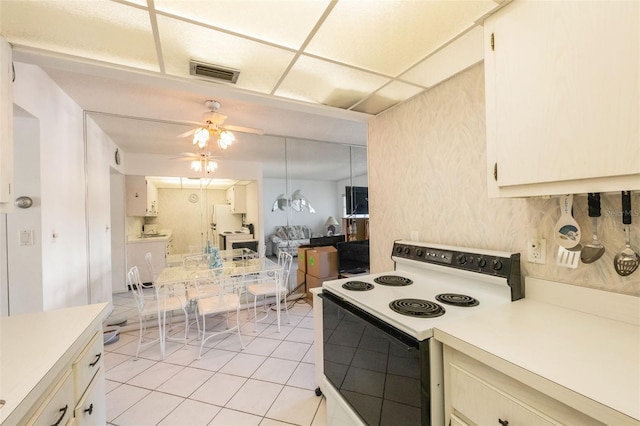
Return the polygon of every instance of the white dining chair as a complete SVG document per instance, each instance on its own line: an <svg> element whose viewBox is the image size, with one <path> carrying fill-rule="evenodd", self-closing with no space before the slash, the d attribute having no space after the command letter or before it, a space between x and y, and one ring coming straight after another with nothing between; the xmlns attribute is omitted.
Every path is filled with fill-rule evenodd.
<svg viewBox="0 0 640 426"><path fill-rule="evenodd" d="M137 361L140 351L144 348L156 343L160 343L162 352L162 338L161 340L162 327L161 318L158 314L158 301L155 292L149 292L145 294L143 286L139 276L139 271L136 265L129 270L127 277L127 281L135 300L138 312L139 324L139 335L137 348L135 358ZM153 315L157 316L158 324L158 337L153 340L143 341L148 338L147 333L147 322Z"/></svg>
<svg viewBox="0 0 640 426"><path fill-rule="evenodd" d="M166 340L178 341L187 345L188 330L187 325L187 307L186 290L184 284L177 284L161 288L145 289L141 282L137 266L133 266L128 273L128 283L133 293L138 311L139 323L139 336L135 359L137 360L141 350L159 341L160 345L162 360L165 356L165 344ZM184 337L177 339L167 337L166 322L166 316L167 312L171 313L178 310L182 310L185 316L185 324ZM155 316L157 318L158 324L158 338L142 343L147 336L147 322Z"/></svg>
<svg viewBox="0 0 640 426"><path fill-rule="evenodd" d="M277 322L278 332L280 332L280 302L283 301L288 321L290 323L287 304L288 282L293 256L289 253L283 251L278 254L278 263L280 267L275 273L265 273L247 277L246 288L247 294L253 295L253 304L255 331L257 332L257 324L269 317L269 307L267 304L267 297L275 297L277 309ZM259 320L257 314L257 300L262 297L265 315Z"/></svg>
<svg viewBox="0 0 640 426"><path fill-rule="evenodd" d="M201 343L198 358L201 359L203 348L207 340L225 333L237 333L239 340L241 349L244 350L244 345L240 331L240 296L243 286L243 279L242 275L236 275L228 274L221 268L202 271L194 275L193 284L197 294L197 314L202 323L199 329ZM216 315L225 315L226 319L226 328L221 330L217 329L207 331L206 318ZM232 312L236 313L235 325L231 325L229 317Z"/></svg>

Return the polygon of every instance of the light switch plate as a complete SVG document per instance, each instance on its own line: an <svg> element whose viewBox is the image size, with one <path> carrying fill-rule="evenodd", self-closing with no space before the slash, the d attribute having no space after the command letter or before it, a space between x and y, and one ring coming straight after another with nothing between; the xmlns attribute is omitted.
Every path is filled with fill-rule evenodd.
<svg viewBox="0 0 640 426"><path fill-rule="evenodd" d="M34 231L32 230L22 230L21 229L19 238L20 240L20 246L29 246L34 245Z"/></svg>

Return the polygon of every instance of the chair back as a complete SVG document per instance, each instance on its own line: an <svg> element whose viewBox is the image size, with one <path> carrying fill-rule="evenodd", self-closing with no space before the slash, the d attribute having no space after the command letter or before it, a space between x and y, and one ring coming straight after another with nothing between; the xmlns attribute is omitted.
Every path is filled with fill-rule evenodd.
<svg viewBox="0 0 640 426"><path fill-rule="evenodd" d="M145 255L145 261L147 269L152 280L152 283L155 283L157 275L153 268L152 255L149 251Z"/></svg>
<svg viewBox="0 0 640 426"><path fill-rule="evenodd" d="M282 267L281 280L281 284L284 288L289 289L289 277L292 264L293 257L290 253L286 252L280 252L278 258L278 264Z"/></svg>
<svg viewBox="0 0 640 426"><path fill-rule="evenodd" d="M139 275L139 271L137 266L133 266L129 271L127 275L127 279L129 287L131 288L138 311L142 311L147 301L144 294L143 290L143 286Z"/></svg>
<svg viewBox="0 0 640 426"><path fill-rule="evenodd" d="M192 283L196 291L197 296L199 300L213 297L218 299L218 304L221 308L228 304L225 296L231 294L240 295L244 287L243 275L234 274L231 268L216 268L212 269L200 270L194 273L192 277ZM228 306L229 309L234 309L236 307Z"/></svg>

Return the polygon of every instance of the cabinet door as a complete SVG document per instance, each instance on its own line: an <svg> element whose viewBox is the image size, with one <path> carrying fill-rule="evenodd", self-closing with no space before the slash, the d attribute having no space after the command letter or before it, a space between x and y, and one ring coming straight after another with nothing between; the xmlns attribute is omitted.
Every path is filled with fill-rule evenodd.
<svg viewBox="0 0 640 426"><path fill-rule="evenodd" d="M640 89L639 78L640 32L640 3L631 1L621 2L553 2L515 1L485 21L485 55L487 146L490 185L503 188L512 186L635 176L634 184L640 188ZM598 188L603 191L621 189L615 186ZM553 189L555 194L564 192L562 187Z"/></svg>
<svg viewBox="0 0 640 426"><path fill-rule="evenodd" d="M126 194L126 216L145 216L147 209L147 192L146 181L143 176L126 176L125 180Z"/></svg>
<svg viewBox="0 0 640 426"><path fill-rule="evenodd" d="M13 179L13 100L12 83L13 77L12 54L11 46L4 38L0 37L0 212L10 212L13 208L13 197L12 193Z"/></svg>
<svg viewBox="0 0 640 426"><path fill-rule="evenodd" d="M158 212L158 191L155 185L151 182L147 180L146 182L147 194L147 199L146 216L157 216Z"/></svg>
<svg viewBox="0 0 640 426"><path fill-rule="evenodd" d="M29 425L66 425L69 420L73 417L74 401L74 391L71 370L68 369L58 383L45 399L36 412L26 424Z"/></svg>
<svg viewBox="0 0 640 426"><path fill-rule="evenodd" d="M79 401L75 408L76 425L93 425L98 426L106 424L105 382L104 369L100 368L82 397Z"/></svg>

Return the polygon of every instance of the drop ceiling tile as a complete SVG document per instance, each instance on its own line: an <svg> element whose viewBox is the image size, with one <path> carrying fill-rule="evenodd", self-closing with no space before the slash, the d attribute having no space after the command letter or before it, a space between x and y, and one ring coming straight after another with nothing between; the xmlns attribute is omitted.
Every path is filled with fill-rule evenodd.
<svg viewBox="0 0 640 426"><path fill-rule="evenodd" d="M405 83L398 81L394 81L373 94L368 98L353 108L352 109L356 111L375 115L422 92L424 88Z"/></svg>
<svg viewBox="0 0 640 426"><path fill-rule="evenodd" d="M198 1L155 0L155 9L159 12L163 12L178 16L202 23L263 40L297 50L306 39L320 17L329 4L329 0L301 1L279 0L243 1L232 0Z"/></svg>
<svg viewBox="0 0 640 426"><path fill-rule="evenodd" d="M158 72L159 68L148 13L138 8L130 7L115 2L97 1L3 1L1 19L2 34L12 43L101 61L112 62Z"/></svg>
<svg viewBox="0 0 640 426"><path fill-rule="evenodd" d="M491 0L457 1L450 0L432 1L382 1L340 0L316 35L309 44L306 53L317 55L362 68L392 76L396 76L472 25L475 20L498 5Z"/></svg>
<svg viewBox="0 0 640 426"><path fill-rule="evenodd" d="M475 64L483 60L484 52L483 27L477 26L457 39L404 74L400 76L402 80L427 87L433 86Z"/></svg>
<svg viewBox="0 0 640 426"><path fill-rule="evenodd" d="M297 61L275 93L274 95L342 108L348 108L371 92L388 82L388 78L306 56L301 56Z"/></svg>
<svg viewBox="0 0 640 426"><path fill-rule="evenodd" d="M269 94L295 55L292 52L206 28L158 15L158 25L166 72L171 75L182 76L189 76L189 60L192 59L212 64L236 69L241 72L235 87Z"/></svg>

